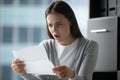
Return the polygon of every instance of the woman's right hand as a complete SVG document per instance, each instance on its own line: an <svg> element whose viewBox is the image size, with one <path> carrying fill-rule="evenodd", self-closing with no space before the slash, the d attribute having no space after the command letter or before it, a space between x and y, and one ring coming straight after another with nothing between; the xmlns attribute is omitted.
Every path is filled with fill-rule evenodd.
<svg viewBox="0 0 120 80"><path fill-rule="evenodd" d="M24 75L26 74L26 72L24 68L25 68L25 66L24 62L19 60L20 59L16 59L12 61L11 67L13 71L19 74Z"/></svg>

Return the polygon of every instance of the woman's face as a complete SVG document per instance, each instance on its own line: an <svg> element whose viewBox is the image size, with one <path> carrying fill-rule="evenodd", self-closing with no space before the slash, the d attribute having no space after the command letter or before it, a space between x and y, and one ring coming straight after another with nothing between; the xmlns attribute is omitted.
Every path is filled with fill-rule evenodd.
<svg viewBox="0 0 120 80"><path fill-rule="evenodd" d="M48 29L52 35L55 40L56 40L61 44L65 44L72 39L72 36L70 30L71 23L70 22L64 15L58 13L54 13L52 14L48 14L46 19L47 21Z"/></svg>

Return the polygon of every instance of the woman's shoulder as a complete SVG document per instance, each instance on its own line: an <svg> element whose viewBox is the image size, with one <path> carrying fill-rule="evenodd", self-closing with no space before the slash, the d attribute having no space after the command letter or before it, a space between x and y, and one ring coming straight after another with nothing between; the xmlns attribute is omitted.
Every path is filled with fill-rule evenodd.
<svg viewBox="0 0 120 80"><path fill-rule="evenodd" d="M83 46L84 50L85 50L86 54L92 54L96 53L97 55L98 51L98 46L99 48L97 41L96 41L92 39L83 38L82 40L83 44L82 42Z"/></svg>
<svg viewBox="0 0 120 80"><path fill-rule="evenodd" d="M80 37L79 41L81 45L86 47L89 48L97 48L98 46L98 45L97 41L91 39L83 38L85 37L81 38Z"/></svg>
<svg viewBox="0 0 120 80"><path fill-rule="evenodd" d="M91 39L87 39L88 41L88 45L87 43L86 49L89 51L93 51L98 50L98 45L97 41Z"/></svg>
<svg viewBox="0 0 120 80"><path fill-rule="evenodd" d="M93 40L90 40L89 38L90 45L96 47L98 47L98 45L97 41Z"/></svg>
<svg viewBox="0 0 120 80"><path fill-rule="evenodd" d="M82 41L80 42L84 42L92 45L98 45L97 41L93 40L94 39L89 39L82 37L84 38L79 39Z"/></svg>

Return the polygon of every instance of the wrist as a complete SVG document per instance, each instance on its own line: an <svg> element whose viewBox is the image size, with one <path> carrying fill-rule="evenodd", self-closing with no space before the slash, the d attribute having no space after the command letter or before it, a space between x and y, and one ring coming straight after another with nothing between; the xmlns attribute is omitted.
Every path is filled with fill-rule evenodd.
<svg viewBox="0 0 120 80"><path fill-rule="evenodd" d="M71 76L70 78L74 78L75 77L75 73L72 69Z"/></svg>

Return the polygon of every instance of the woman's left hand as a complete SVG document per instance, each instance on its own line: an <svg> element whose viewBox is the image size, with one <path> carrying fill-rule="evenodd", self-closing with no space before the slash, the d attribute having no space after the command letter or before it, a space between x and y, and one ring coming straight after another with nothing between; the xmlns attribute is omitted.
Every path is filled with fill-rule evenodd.
<svg viewBox="0 0 120 80"><path fill-rule="evenodd" d="M55 73L58 78L73 78L75 76L75 72L71 69L68 67L64 65L60 66L56 66L58 67L53 68L53 72Z"/></svg>

